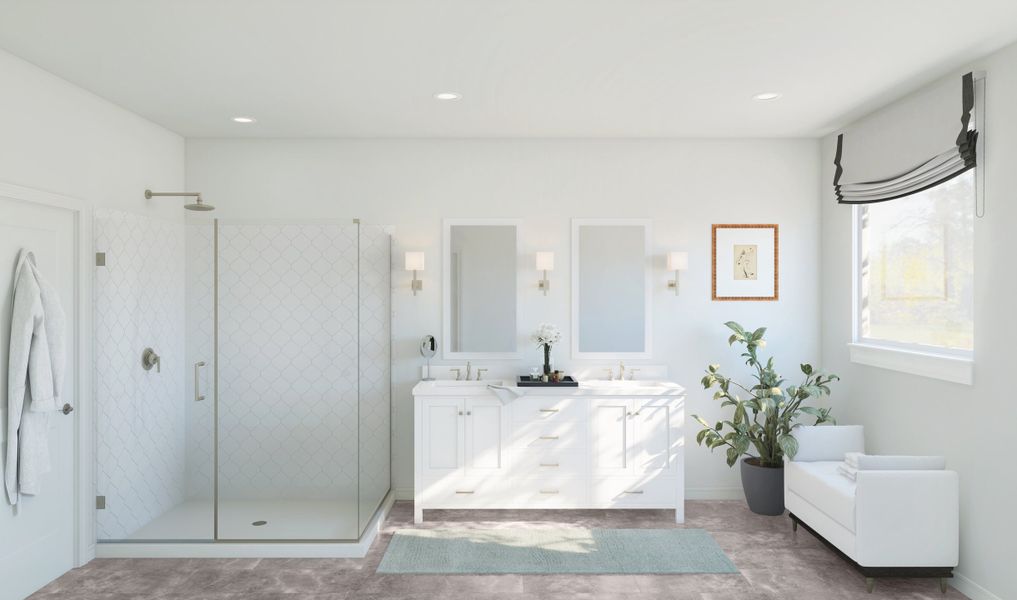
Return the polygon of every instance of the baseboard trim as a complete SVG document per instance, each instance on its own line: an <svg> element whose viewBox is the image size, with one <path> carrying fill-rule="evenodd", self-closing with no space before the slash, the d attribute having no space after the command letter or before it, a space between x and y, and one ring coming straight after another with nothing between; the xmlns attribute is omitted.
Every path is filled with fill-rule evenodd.
<svg viewBox="0 0 1017 600"><path fill-rule="evenodd" d="M740 500L744 499L744 494L741 487L706 487L702 488L687 488L685 495L686 500ZM414 492L413 488L394 488L395 500L414 500Z"/></svg>
<svg viewBox="0 0 1017 600"><path fill-rule="evenodd" d="M996 595L961 573L955 571L954 577L949 584L972 600L1002 600L1002 597Z"/></svg>
<svg viewBox="0 0 1017 600"><path fill-rule="evenodd" d="M699 488L686 488L685 495L686 500L744 500L744 493L741 487L701 487Z"/></svg>

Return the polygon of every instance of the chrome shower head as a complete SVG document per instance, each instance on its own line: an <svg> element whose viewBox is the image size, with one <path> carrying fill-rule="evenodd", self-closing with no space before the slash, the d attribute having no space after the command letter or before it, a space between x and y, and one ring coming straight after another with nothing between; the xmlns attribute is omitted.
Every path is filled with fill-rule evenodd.
<svg viewBox="0 0 1017 600"><path fill-rule="evenodd" d="M184 205L184 209L195 211L209 211L214 210L215 206L204 203L199 192L155 192L145 189L145 198L148 199L159 196L184 197L194 197L196 202Z"/></svg>

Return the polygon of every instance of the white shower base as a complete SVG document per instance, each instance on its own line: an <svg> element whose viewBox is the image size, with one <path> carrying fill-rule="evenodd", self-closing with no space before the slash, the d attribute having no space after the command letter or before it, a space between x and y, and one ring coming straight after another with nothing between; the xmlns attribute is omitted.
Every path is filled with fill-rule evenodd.
<svg viewBox="0 0 1017 600"><path fill-rule="evenodd" d="M333 540L354 539L358 537L357 506L355 500L223 500L219 508L219 540ZM192 500L180 504L159 516L130 536L129 540L213 540L213 503L209 500ZM252 526L255 521L267 521L264 526Z"/></svg>
<svg viewBox="0 0 1017 600"><path fill-rule="evenodd" d="M267 557L364 557L375 538L394 501L394 495L389 493L376 511L360 539L346 542L331 542L342 537L325 538L327 528L343 528L347 531L356 531L353 507L346 505L347 512L340 512L341 504L337 502L313 501L226 501L220 508L220 541L211 540L211 503L207 501L187 502L172 509L144 527L127 540L96 544L96 556L102 558L142 558ZM249 524L255 520L270 521L266 526L254 527ZM171 531L172 535L160 538L148 537L154 535L163 535ZM275 529L270 529L275 518Z"/></svg>

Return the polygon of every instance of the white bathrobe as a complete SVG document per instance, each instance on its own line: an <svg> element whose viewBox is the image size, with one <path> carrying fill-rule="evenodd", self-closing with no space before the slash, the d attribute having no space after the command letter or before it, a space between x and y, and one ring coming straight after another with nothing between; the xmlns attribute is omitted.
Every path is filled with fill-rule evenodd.
<svg viewBox="0 0 1017 600"><path fill-rule="evenodd" d="M7 449L4 480L8 499L13 506L22 494L39 494L42 475L49 471L48 427L50 415L61 407L60 396L63 381L66 334L66 318L55 289L42 278L31 252L24 248L20 254L15 273L8 376L8 398Z"/></svg>

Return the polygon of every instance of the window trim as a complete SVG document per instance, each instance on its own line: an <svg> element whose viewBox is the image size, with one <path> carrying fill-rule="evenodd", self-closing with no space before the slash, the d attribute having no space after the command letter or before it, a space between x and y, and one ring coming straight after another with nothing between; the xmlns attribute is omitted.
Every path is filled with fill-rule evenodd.
<svg viewBox="0 0 1017 600"><path fill-rule="evenodd" d="M953 349L865 337L861 335L861 317L862 303L861 267L862 263L861 214L864 205L852 205L852 337L848 345L851 362L910 374L973 386L974 362L974 351Z"/></svg>

